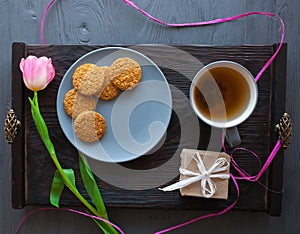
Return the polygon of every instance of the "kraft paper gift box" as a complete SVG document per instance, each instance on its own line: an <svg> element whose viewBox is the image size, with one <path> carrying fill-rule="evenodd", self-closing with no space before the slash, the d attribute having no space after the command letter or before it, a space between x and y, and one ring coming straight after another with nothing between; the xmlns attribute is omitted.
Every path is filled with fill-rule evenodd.
<svg viewBox="0 0 300 234"><path fill-rule="evenodd" d="M215 152L198 150L188 149L183 149L181 155L181 168L195 173L199 173L199 169L197 165L196 154L197 151L200 155L206 170L212 167L217 160L220 161L220 159L226 160L226 164L229 166L225 170L217 172L210 174L216 176L222 174L222 175L226 174L228 178L224 179L225 178L210 178L215 185L215 193L210 198L223 199L227 199L228 197L229 174L230 170L230 156L223 152ZM182 196L186 196L203 197L201 186L201 179L189 185L179 189ZM191 178L191 176L180 174L180 181L182 181ZM213 177L215 176L210 176Z"/></svg>

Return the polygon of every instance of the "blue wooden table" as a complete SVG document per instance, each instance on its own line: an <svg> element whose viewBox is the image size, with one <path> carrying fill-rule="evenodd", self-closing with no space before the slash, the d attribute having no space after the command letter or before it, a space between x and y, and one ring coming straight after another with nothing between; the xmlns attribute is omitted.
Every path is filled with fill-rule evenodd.
<svg viewBox="0 0 300 234"><path fill-rule="evenodd" d="M142 0L134 2L139 6L158 18L171 23L177 23L208 20L235 15L249 11L269 11L279 14L284 20L286 24L286 41L288 45L287 72L287 110L293 118L294 130L293 142L285 154L283 206L281 217L270 217L267 213L235 211L220 217L201 221L176 231L175 233L294 233L300 232L299 213L300 206L298 181L300 177L299 148L299 100L299 81L300 59L299 38L300 2L296 0L278 0L263 2L259 1L223 0L209 0L205 1L189 0L183 1L179 0L151 1ZM119 0L96 0L78 1L62 0L56 2L50 10L46 19L44 35L46 43L53 44L189 44L216 45L267 44L279 42L280 38L280 26L278 22L262 16L252 16L233 22L211 26L188 28L171 28L160 25L148 19ZM0 23L1 35L0 40L1 108L2 124L11 103L11 92L9 88L11 84L11 42L18 41L34 44L40 43L38 29L43 11L49 0L35 1L14 1L0 0ZM202 211L185 211L129 209L113 208L109 210L111 220L121 226L126 233L152 233L156 231L182 222L200 215ZM61 211L47 211L42 213L37 213L28 220L20 233L99 233L98 228L91 220ZM14 233L18 223L23 216L36 207L27 207L21 210L15 210L11 208L11 160L10 147L5 141L4 134L0 134L0 155L0 233Z"/></svg>

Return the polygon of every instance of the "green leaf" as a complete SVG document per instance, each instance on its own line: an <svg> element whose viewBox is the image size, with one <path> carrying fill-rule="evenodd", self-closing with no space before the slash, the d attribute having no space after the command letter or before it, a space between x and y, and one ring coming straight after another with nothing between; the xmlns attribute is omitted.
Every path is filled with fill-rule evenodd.
<svg viewBox="0 0 300 234"><path fill-rule="evenodd" d="M63 169L63 170L65 174L68 178L74 187L76 187L75 182L75 174L73 170L74 169Z"/></svg>
<svg viewBox="0 0 300 234"><path fill-rule="evenodd" d="M108 217L104 202L100 193L99 189L92 172L84 155L79 152L79 163L81 176L86 190L92 201L96 207L99 217L103 218L107 220L108 220ZM93 219L97 225L101 228L104 233L107 234L118 233L110 224L100 221L102 220Z"/></svg>
<svg viewBox="0 0 300 234"><path fill-rule="evenodd" d="M104 233L105 234L112 234L112 230L111 228L112 226L110 224L103 222L100 220L92 218L93 220ZM92 213L88 211L86 212L91 215L92 215ZM114 228L115 232L113 233L118 233Z"/></svg>
<svg viewBox="0 0 300 234"><path fill-rule="evenodd" d="M59 203L65 184L63 179L60 174L58 170L56 170L54 175L50 192L50 202L53 206L58 207L59 207ZM73 187L74 186L76 189L75 182L75 175L73 169L63 169L63 171L70 181Z"/></svg>
<svg viewBox="0 0 300 234"><path fill-rule="evenodd" d="M64 182L58 171L59 170L56 170L54 175L50 192L50 202L53 206L58 207L59 207L59 203L63 190L65 186Z"/></svg>
<svg viewBox="0 0 300 234"><path fill-rule="evenodd" d="M81 161L83 170L84 178L86 178L86 182L89 193L97 209L87 202L83 196L79 192L75 184L75 177L73 169L62 169L56 155L54 146L50 139L47 126L40 112L39 107L38 101L37 92L34 92L34 99L28 98L31 106L31 111L33 119L38 131L40 136L52 159L59 172L55 172L50 193L50 200L51 204L57 207L59 206L59 202L64 188L64 186L68 187L79 200L94 214L103 218L108 219L105 207L102 198L98 189L99 196L98 196L94 186L96 183L90 169L85 161ZM109 234L118 233L116 229L112 226L104 222L99 221L99 225L105 234Z"/></svg>
<svg viewBox="0 0 300 234"><path fill-rule="evenodd" d="M91 170L85 157L80 152L79 154L79 161L80 171L83 183L87 192L95 206L98 212L101 217L106 219L108 218L105 206L101 195L97 184Z"/></svg>

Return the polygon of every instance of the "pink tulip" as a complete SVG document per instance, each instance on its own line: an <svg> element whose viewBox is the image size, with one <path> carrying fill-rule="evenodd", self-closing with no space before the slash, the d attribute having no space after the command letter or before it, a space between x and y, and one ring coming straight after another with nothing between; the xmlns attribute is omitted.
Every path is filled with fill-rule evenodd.
<svg viewBox="0 0 300 234"><path fill-rule="evenodd" d="M20 63L19 66L23 74L23 79L25 84L27 88L33 91L37 91L42 90L52 81L55 75L55 71L51 58L43 57L38 58L35 56L31 56L31 55L26 58L27 59L22 58Z"/></svg>

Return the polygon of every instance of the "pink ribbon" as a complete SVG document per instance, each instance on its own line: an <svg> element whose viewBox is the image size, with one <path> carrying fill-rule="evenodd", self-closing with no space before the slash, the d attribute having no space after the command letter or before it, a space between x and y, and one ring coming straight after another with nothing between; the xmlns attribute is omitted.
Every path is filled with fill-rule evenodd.
<svg viewBox="0 0 300 234"><path fill-rule="evenodd" d="M267 159L265 163L258 173L257 175L252 176L250 175L239 167L235 161L233 157L232 158L232 164L233 166L240 175L241 177L234 176L230 172L230 176L234 183L237 192L237 196L235 200L230 205L220 212L207 214L196 218L175 226L157 232L154 234L160 234L168 232L185 226L203 219L205 219L222 215L226 213L232 209L236 204L239 198L240 194L240 190L238 185L237 180L246 180L252 182L257 182L264 187L267 187L258 181L263 174L269 166L273 160L277 153L281 147L280 140L278 140L275 145L275 146L270 154ZM247 149L243 148L237 148L232 151L231 157L235 151L240 150L246 151L250 153L258 159L259 163L260 163L259 157L253 152ZM224 134L222 134L222 146L225 153L226 149L224 143Z"/></svg>
<svg viewBox="0 0 300 234"><path fill-rule="evenodd" d="M255 79L256 83L261 77L264 72L270 65L276 57L280 50L283 44L285 35L285 27L284 22L280 16L274 13L268 12L248 12L241 14L229 17L221 18L208 21L195 22L187 23L168 23L158 19L142 9L135 5L132 1L128 0L121 0L125 3L131 7L135 9L150 19L158 23L166 26L175 27L189 27L209 25L222 23L232 21L246 17L252 15L261 15L266 16L271 18L275 18L280 21L281 27L281 38L280 43L274 54L271 57L266 63L257 75L256 75ZM40 40L43 45L44 43L44 38L43 34L44 24L45 19L50 7L55 1L56 0L51 0L49 4L47 6L42 16L42 18L40 28Z"/></svg>
<svg viewBox="0 0 300 234"><path fill-rule="evenodd" d="M233 203L231 204L223 210L220 211L216 213L212 213L198 217L194 219L188 221L178 225L165 229L161 231L155 232L155 234L160 234L172 231L173 230L180 228L198 221L201 220L213 217L220 216L226 213L232 209L236 204L240 195L240 192L238 184L235 177L230 173L230 176L233 181L237 192L237 196Z"/></svg>
<svg viewBox="0 0 300 234"><path fill-rule="evenodd" d="M231 17L221 18L208 21L185 23L168 23L160 20L151 15L147 12L135 5L132 1L128 0L121 0L129 6L135 9L150 19L158 23L166 26L175 27L189 27L209 25L222 23L232 21L246 17L252 15L261 15L265 16L279 20L281 27L281 36L280 43L278 47L275 52L255 77L256 83L261 77L264 72L270 65L276 57L280 50L282 46L284 41L285 31L285 26L283 21L281 17L274 13L266 12L249 12L237 15ZM204 219L208 218L222 215L231 210L236 204L239 198L240 194L240 190L238 185L237 180L246 180L252 182L257 182L262 184L258 181L273 160L281 146L279 139L274 148L267 159L265 163L257 175L252 176L240 168L232 157L232 164L235 169L239 173L240 177L236 177L231 174L230 175L236 188L237 196L233 203L223 210L216 213L213 213L201 216L183 223L161 231L155 232L158 234L165 233L190 224L198 221ZM51 6L56 0L51 0L47 6L42 16L40 28L40 40L43 45L44 43L44 38L43 34L45 18ZM124 233L120 228L106 220L85 213L70 209L62 208L65 210L76 213L86 216L94 218L102 221L107 222L116 228L120 233ZM17 233L27 218L31 215L37 211L48 210L58 208L42 208L31 212L22 219L18 228ZM238 148L233 150L232 154L237 150L245 150L251 153L259 160L258 156L254 152L242 148ZM224 152L226 150L224 144L223 145Z"/></svg>
<svg viewBox="0 0 300 234"><path fill-rule="evenodd" d="M118 226L107 220L99 217L97 216L92 215L82 212L73 209L65 208L55 208L49 207L47 208L41 208L30 211L27 215L22 218L17 228L16 234L18 234L21 229L22 226L27 219L35 213L43 211L54 210L61 210L70 212L78 214L84 216L102 221L111 225L112 226L122 234L124 234L124 232Z"/></svg>
<svg viewBox="0 0 300 234"><path fill-rule="evenodd" d="M46 7L43 13L40 26L40 38L41 44L44 44L44 35L43 37L44 25L46 16L49 10L52 5L53 3L54 5L55 0L51 0L47 6Z"/></svg>
<svg viewBox="0 0 300 234"><path fill-rule="evenodd" d="M279 150L281 147L281 145L280 140L278 140L275 145L272 151L267 159L265 163L258 173L257 175L252 176L247 173L239 167L233 157L232 158L232 165L235 169L241 176L242 177L236 177L236 179L240 179L245 180L252 182L257 182L264 173L271 163ZM237 150L242 150L247 151L251 153L256 156L257 155L253 153L255 152L252 152L246 149L241 148L237 148L232 151L232 155Z"/></svg>

